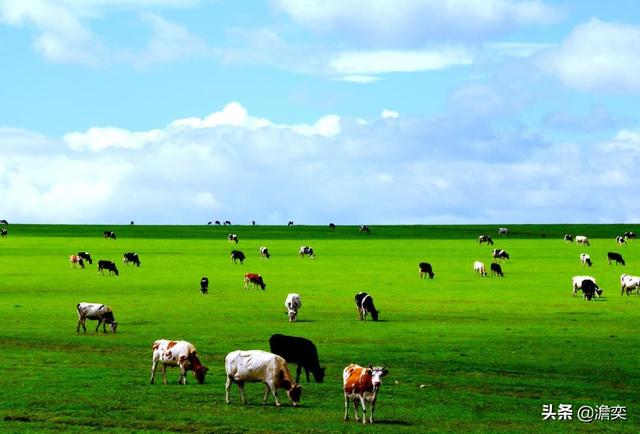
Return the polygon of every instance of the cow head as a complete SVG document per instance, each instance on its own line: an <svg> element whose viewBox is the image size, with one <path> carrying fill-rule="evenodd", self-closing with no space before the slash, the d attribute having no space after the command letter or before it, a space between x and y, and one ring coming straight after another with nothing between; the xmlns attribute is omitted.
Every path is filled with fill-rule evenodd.
<svg viewBox="0 0 640 434"><path fill-rule="evenodd" d="M205 380L205 376L209 369L207 367L203 365L199 365L198 367L194 368L193 372L195 377L199 384L203 384Z"/></svg>
<svg viewBox="0 0 640 434"><path fill-rule="evenodd" d="M319 368L317 369L312 371L313 376L316 382L318 383L322 383L324 379L325 375L325 368Z"/></svg>
<svg viewBox="0 0 640 434"><path fill-rule="evenodd" d="M380 311L375 309L376 308L372 308L371 313L371 314L373 321L378 321L378 318Z"/></svg>
<svg viewBox="0 0 640 434"><path fill-rule="evenodd" d="M381 378L387 375L389 372L386 368L386 366L378 367L372 367L369 364L369 368L371 372L372 382L374 389L375 390L380 389L379 388L381 384Z"/></svg>
<svg viewBox="0 0 640 434"><path fill-rule="evenodd" d="M110 328L113 333L115 333L117 328L117 325L118 323L114 321L110 323Z"/></svg>
<svg viewBox="0 0 640 434"><path fill-rule="evenodd" d="M293 384L289 390L287 390L287 394L289 398L290 398L292 402L294 407L298 407L300 405L300 401L302 393L302 386L298 384Z"/></svg>

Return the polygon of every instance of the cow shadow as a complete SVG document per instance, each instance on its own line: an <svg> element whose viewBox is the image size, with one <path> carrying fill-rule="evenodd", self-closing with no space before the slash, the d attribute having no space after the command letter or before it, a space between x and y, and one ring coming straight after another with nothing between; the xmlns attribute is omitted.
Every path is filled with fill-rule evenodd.
<svg viewBox="0 0 640 434"><path fill-rule="evenodd" d="M384 424L382 425L401 426L411 426L412 424L406 421L401 420L387 419L375 419L373 423L377 425Z"/></svg>
<svg viewBox="0 0 640 434"><path fill-rule="evenodd" d="M317 321L310 319L309 319L298 319L294 322L303 323L313 323Z"/></svg>

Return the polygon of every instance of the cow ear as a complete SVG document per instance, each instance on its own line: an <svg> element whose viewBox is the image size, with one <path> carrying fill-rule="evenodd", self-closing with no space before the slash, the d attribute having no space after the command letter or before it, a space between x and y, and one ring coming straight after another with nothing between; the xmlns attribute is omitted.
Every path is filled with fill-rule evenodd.
<svg viewBox="0 0 640 434"><path fill-rule="evenodd" d="M372 366L370 362L368 364L368 368L371 369L372 369Z"/></svg>

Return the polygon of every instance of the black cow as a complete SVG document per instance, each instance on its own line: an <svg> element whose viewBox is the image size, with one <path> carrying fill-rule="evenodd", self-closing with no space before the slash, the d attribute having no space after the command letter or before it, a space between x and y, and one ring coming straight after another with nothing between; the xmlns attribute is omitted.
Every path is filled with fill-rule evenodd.
<svg viewBox="0 0 640 434"><path fill-rule="evenodd" d="M110 238L115 240L116 239L116 235L115 232L111 231L104 231L103 235L105 239Z"/></svg>
<svg viewBox="0 0 640 434"><path fill-rule="evenodd" d="M429 275L429 278L432 279L434 278L434 274L432 270L432 267L430 263L422 262L419 265L420 278L424 278L427 275Z"/></svg>
<svg viewBox="0 0 640 434"><path fill-rule="evenodd" d="M255 220L252 220L252 226L255 226L256 224Z"/></svg>
<svg viewBox="0 0 640 434"><path fill-rule="evenodd" d="M590 301L594 297L598 296L598 297L602 294L602 290L591 280L585 278L582 283L583 298Z"/></svg>
<svg viewBox="0 0 640 434"><path fill-rule="evenodd" d="M368 226L366 225L361 225L359 228L359 232L368 233L370 233L370 230Z"/></svg>
<svg viewBox="0 0 640 434"><path fill-rule="evenodd" d="M92 259L90 254L88 253L90 252L78 252L77 255L78 256L89 263L90 264L92 264Z"/></svg>
<svg viewBox="0 0 640 434"><path fill-rule="evenodd" d="M626 265L624 260L621 255L621 254L613 252L608 252L607 255L609 266L611 263L611 261L615 261L617 266L619 264L623 265Z"/></svg>
<svg viewBox="0 0 640 434"><path fill-rule="evenodd" d="M294 224L294 222L293 221L289 221L288 224L288 226L293 226Z"/></svg>
<svg viewBox="0 0 640 434"><path fill-rule="evenodd" d="M567 242L573 242L574 240L574 236L571 234L565 234L563 238L564 241Z"/></svg>
<svg viewBox="0 0 640 434"><path fill-rule="evenodd" d="M230 226L231 224L231 223L228 219L226 222L225 220L223 224L227 226Z"/></svg>
<svg viewBox="0 0 640 434"><path fill-rule="evenodd" d="M98 273L104 275L104 271L105 269L109 271L110 276L113 272L118 277L119 273L114 262L106 260L99 260L98 265Z"/></svg>
<svg viewBox="0 0 640 434"><path fill-rule="evenodd" d="M625 239L636 239L637 237L636 233L631 231L628 231L623 234L623 235ZM6 225L6 220L5 223Z"/></svg>
<svg viewBox="0 0 640 434"><path fill-rule="evenodd" d="M238 259L242 265L245 258L246 258L245 254L241 251L236 250L232 250L230 256L233 263L235 264Z"/></svg>
<svg viewBox="0 0 640 434"><path fill-rule="evenodd" d="M373 302L373 298L369 294L365 292L359 292L355 297L355 302L358 310L359 320L366 320L367 313L370 313L373 321L378 321L379 311L375 307Z"/></svg>
<svg viewBox="0 0 640 434"><path fill-rule="evenodd" d="M502 260L506 260L510 258L508 253L504 250L500 249L493 249L492 254L492 256L496 261L502 259Z"/></svg>
<svg viewBox="0 0 640 434"><path fill-rule="evenodd" d="M2 219L1 221L0 219L0 224L8 225L8 221L4 219Z"/></svg>
<svg viewBox="0 0 640 434"><path fill-rule="evenodd" d="M215 223L215 225L219 225L217 226L221 225L221 222L218 220L216 220Z"/></svg>
<svg viewBox="0 0 640 434"><path fill-rule="evenodd" d="M480 235L478 238L479 245L480 244L485 243L485 242L490 245L492 245L494 244L492 239L491 236L487 235Z"/></svg>
<svg viewBox="0 0 640 434"><path fill-rule="evenodd" d="M134 252L128 252L123 254L123 263L128 266L130 262L134 264L135 266L139 267L141 262L140 261L138 254Z"/></svg>
<svg viewBox="0 0 640 434"><path fill-rule="evenodd" d="M0 230L0 235L2 238L6 238L8 234L8 233L7 229L3 228L1 229Z"/></svg>
<svg viewBox="0 0 640 434"><path fill-rule="evenodd" d="M335 229L336 227L337 226L333 223L330 223L329 226L330 229Z"/></svg>
<svg viewBox="0 0 640 434"><path fill-rule="evenodd" d="M490 268L492 276L504 277L503 271L502 270L500 264L493 262L495 263L491 263Z"/></svg>
<svg viewBox="0 0 640 434"><path fill-rule="evenodd" d="M208 289L209 281L207 277L205 276L206 277L202 277L200 284L200 289L202 294L206 294L208 293Z"/></svg>
<svg viewBox="0 0 640 434"><path fill-rule="evenodd" d="M269 338L270 351L284 358L287 363L297 363L297 369L296 382L298 384L301 371L304 367L307 382L310 382L309 375L310 370L317 383L322 383L325 376L325 368L320 367L317 350L316 346L309 340L301 337L287 336L279 334L274 334Z"/></svg>

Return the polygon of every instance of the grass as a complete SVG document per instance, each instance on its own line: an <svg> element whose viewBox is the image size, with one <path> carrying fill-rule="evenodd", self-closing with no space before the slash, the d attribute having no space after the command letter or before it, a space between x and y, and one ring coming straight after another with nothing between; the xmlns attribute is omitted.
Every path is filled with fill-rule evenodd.
<svg viewBox="0 0 640 434"><path fill-rule="evenodd" d="M356 227L271 226L195 227L10 225L8 238L0 240L0 344L4 350L0 364L0 431L125 432L461 432L638 432L640 318L640 297L619 295L619 274L640 274L640 241L617 248L614 236L636 228L619 225L510 225L512 236L493 239L512 256L503 266L505 279L474 277L471 264L478 259L489 265L491 247L476 243L479 233L496 234L497 226L371 226L371 235L359 234ZM327 377L323 384L303 382L302 408L293 409L280 391L285 406L261 405L263 385L247 384L248 406L241 406L235 385L230 406L224 403L224 356L235 349L266 349L273 333L307 337L316 343ZM373 428L342 421L341 369L351 362L385 364L390 371L382 387ZM210 368L205 385L198 385L190 373L187 386L177 386L178 371L169 369L169 385L148 385L152 342L158 338L185 339L197 346L202 362ZM592 422L541 420L542 405L554 404L627 406L627 420ZM120 325L116 335L90 332L77 334L75 306L80 300L110 304ZM71 270L67 257L81 250L90 251L94 259L110 259L119 263L120 277L97 276L95 262L84 270ZM571 275L594 274L605 297L589 302L571 296ZM379 322L358 322L352 296L364 290L372 294L381 313ZM298 323L288 324L283 303L288 292L300 292L303 302ZM243 291L242 275L249 271L263 274L268 290ZM564 232L589 234L593 245L583 248L561 241ZM142 262L141 268L120 266L124 251L138 251ZM431 261L436 275L434 280L418 279L417 263ZM628 262L625 268L606 263L606 251L620 251ZM237 247L248 255L244 265L231 265L228 252ZM302 244L314 246L316 260L300 259L296 252ZM589 270L581 267L577 256L583 251L590 253L595 265ZM210 295L199 295L199 281L204 274L210 278ZM268 246L273 259L262 260L257 253L260 245ZM231 230L239 235L240 244L229 244L225 237ZM102 239L103 229L116 231L118 240Z"/></svg>

